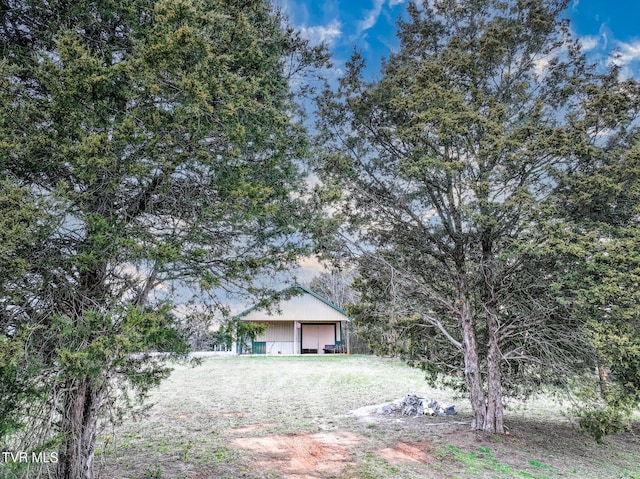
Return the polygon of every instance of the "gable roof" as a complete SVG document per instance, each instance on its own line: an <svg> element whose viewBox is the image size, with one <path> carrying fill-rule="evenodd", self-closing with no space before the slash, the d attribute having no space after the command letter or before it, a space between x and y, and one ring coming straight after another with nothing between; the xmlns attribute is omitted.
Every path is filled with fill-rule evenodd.
<svg viewBox="0 0 640 479"><path fill-rule="evenodd" d="M339 313L345 316L349 320L351 320L346 311L342 308L336 305L326 298L315 292L309 288L299 284L294 284L293 286L284 289L279 292L279 294L298 291L306 293L319 300ZM240 318L257 309L260 309L263 305L259 303L241 312L234 316L236 318Z"/></svg>

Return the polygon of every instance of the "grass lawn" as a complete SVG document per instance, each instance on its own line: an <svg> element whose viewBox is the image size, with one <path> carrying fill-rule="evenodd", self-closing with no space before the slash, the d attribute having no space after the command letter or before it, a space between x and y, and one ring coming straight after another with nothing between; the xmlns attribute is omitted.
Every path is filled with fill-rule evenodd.
<svg viewBox="0 0 640 479"><path fill-rule="evenodd" d="M380 358L336 355L330 356L208 358L198 367L177 366L170 378L151 396L152 406L140 417L103 433L96 460L97 477L106 479L129 478L135 479L276 478L298 479L485 478L640 478L640 429L608 438L605 445L598 445L590 438L577 432L563 416L561 407L543 399L507 411L508 435L493 437L469 431L469 405L449 391L431 389L426 385L421 372L394 360ZM445 418L384 416L351 412L365 406L383 403L407 394L415 394L449 404L455 403L459 414Z"/></svg>

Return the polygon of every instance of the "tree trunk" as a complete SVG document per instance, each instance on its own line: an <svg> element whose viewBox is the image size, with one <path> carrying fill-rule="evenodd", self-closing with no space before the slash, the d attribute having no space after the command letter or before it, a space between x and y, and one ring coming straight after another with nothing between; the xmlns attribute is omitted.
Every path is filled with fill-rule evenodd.
<svg viewBox="0 0 640 479"><path fill-rule="evenodd" d="M606 371L604 365L598 361L597 368L599 378L600 394L603 399L607 396L608 392L608 379Z"/></svg>
<svg viewBox="0 0 640 479"><path fill-rule="evenodd" d="M486 416L486 408L485 399L479 362L474 319L472 315L467 292L467 286L466 277L464 273L459 274L458 287L460 310L460 323L463 341L463 346L465 379L469 393L472 410L472 418L471 429L483 429Z"/></svg>
<svg viewBox="0 0 640 479"><path fill-rule="evenodd" d="M59 450L57 470L57 479L91 479L95 448L98 413L103 398L104 388L95 386L88 377L81 380L70 381L65 397L62 421L62 432L65 438Z"/></svg>
<svg viewBox="0 0 640 479"><path fill-rule="evenodd" d="M483 301L486 315L487 345L487 412L482 429L486 432L494 434L504 434L504 414L502 402L502 377L501 372L502 354L500 350L499 339L498 302L496 290L496 281L495 260L493 252L492 230L484 230L481 238L482 250L482 269L484 284Z"/></svg>
<svg viewBox="0 0 640 479"><path fill-rule="evenodd" d="M499 346L497 312L493 307L487 307L487 314L488 351L487 358L488 382L487 407L487 413L483 428L484 431L494 434L504 434L504 415L501 390L502 388L501 366L502 356Z"/></svg>

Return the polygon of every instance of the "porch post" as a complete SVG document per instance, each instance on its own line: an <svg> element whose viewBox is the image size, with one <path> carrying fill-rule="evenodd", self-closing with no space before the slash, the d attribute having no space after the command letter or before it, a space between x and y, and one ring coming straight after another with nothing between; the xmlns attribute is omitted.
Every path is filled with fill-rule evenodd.
<svg viewBox="0 0 640 479"><path fill-rule="evenodd" d="M346 343L347 355L349 355L351 354L350 349L350 343L349 324L349 320L345 321L345 327Z"/></svg>
<svg viewBox="0 0 640 479"><path fill-rule="evenodd" d="M300 353L296 350L298 349L298 344L297 321L293 320L293 355L298 354Z"/></svg>

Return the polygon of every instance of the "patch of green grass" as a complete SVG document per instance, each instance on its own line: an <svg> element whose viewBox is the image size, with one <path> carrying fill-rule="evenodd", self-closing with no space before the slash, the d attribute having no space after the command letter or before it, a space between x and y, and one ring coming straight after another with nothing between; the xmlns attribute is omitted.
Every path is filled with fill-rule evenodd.
<svg viewBox="0 0 640 479"><path fill-rule="evenodd" d="M225 446L222 446L213 450L207 451L205 455L202 457L201 462L219 464L230 463L238 459L238 453L231 449Z"/></svg>
<svg viewBox="0 0 640 479"><path fill-rule="evenodd" d="M364 456L357 469L355 477L359 479L388 479L393 477L397 477L400 472L399 468L390 464L382 458L377 456L371 452L367 452Z"/></svg>
<svg viewBox="0 0 640 479"><path fill-rule="evenodd" d="M541 461L536 459L532 459L528 461L528 462L531 467L535 469L540 470L550 471L552 468Z"/></svg>
<svg viewBox="0 0 640 479"><path fill-rule="evenodd" d="M466 452L450 444L446 449L453 457L456 461L462 463L465 467L465 471L467 475L483 475L487 472L491 472L491 477L495 479L508 479L512 478L535 479L548 479L548 476L537 474L515 469L510 465L503 462L495 458L493 453L490 448L483 447L479 448L477 452ZM539 461L531 460L529 465L537 464L541 469L543 466L546 471L552 469Z"/></svg>
<svg viewBox="0 0 640 479"><path fill-rule="evenodd" d="M145 479L161 479L163 474L162 475L162 471L157 465L155 466L151 466L146 469L143 473L142 478Z"/></svg>

